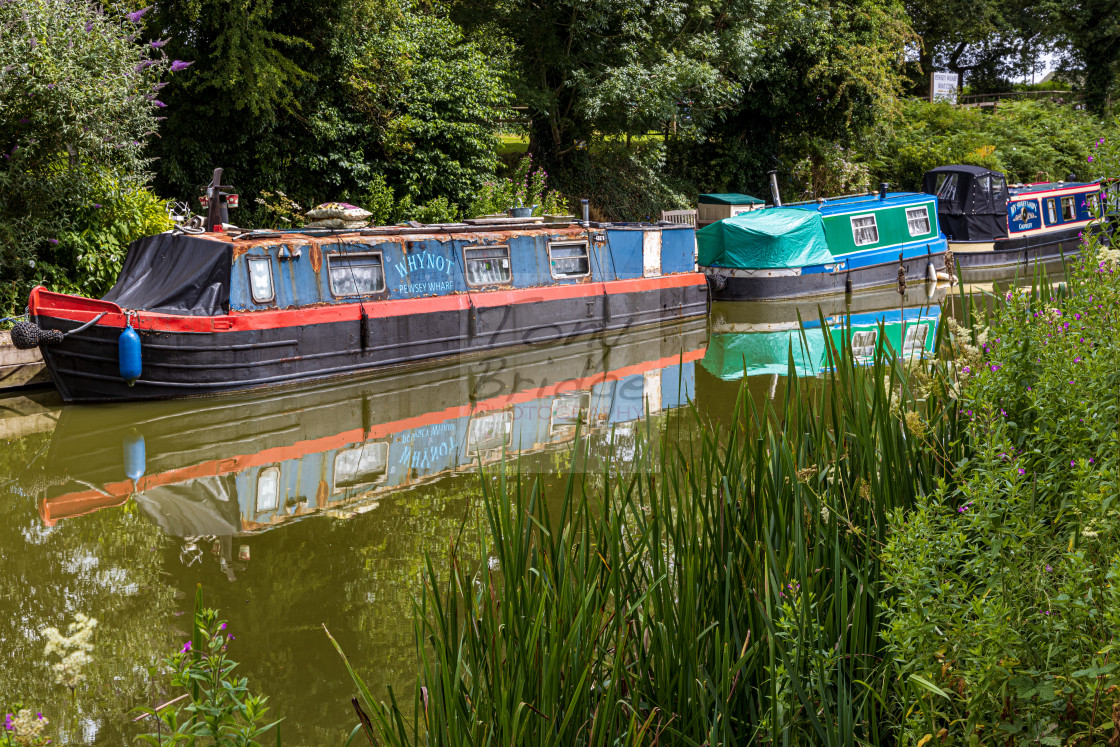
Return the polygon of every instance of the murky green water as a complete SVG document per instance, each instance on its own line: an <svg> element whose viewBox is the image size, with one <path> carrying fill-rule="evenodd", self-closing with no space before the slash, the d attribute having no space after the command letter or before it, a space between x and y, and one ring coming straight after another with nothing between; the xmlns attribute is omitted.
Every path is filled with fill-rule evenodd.
<svg viewBox="0 0 1120 747"><path fill-rule="evenodd" d="M597 474L625 472L642 431L672 422L671 438L695 438L696 420L684 409L692 401L704 420L726 421L744 379L753 397L781 399L780 380L797 339L798 314L807 322L819 319L817 303L715 306L711 319L586 339L348 381L215 399L132 405L62 407L47 391L0 398L0 558L0 705L22 701L50 718L62 743L130 744L138 730L131 709L168 699L148 668L186 640L195 586L201 583L208 604L221 609L237 639L230 651L255 689L269 696L274 715L284 717L283 740L290 745L338 744L353 724L350 680L321 628L327 625L378 694L390 685L408 701L415 676L410 598L417 592L425 552L440 558L455 537L478 531L479 464L495 469L504 455L558 491L580 423L588 453L576 467ZM54 682L40 632L44 626L64 627L79 611L99 619L93 663L76 699ZM892 292L824 306L824 315L884 313L898 325L900 297ZM905 298L907 326L938 313L922 287ZM798 352L798 366L809 375L821 366L812 349ZM926 344L898 328L897 344Z"/></svg>

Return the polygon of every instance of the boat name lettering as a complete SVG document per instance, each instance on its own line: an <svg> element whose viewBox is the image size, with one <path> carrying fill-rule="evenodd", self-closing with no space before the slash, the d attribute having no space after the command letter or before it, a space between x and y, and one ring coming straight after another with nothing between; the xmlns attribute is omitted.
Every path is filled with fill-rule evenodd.
<svg viewBox="0 0 1120 747"><path fill-rule="evenodd" d="M399 463L406 467L424 470L432 467L434 462L438 464L441 458L445 458L456 451L456 447L454 438L449 438L441 442L419 449L415 449L410 445L404 450L399 459Z"/></svg>
<svg viewBox="0 0 1120 747"><path fill-rule="evenodd" d="M401 279L405 278L409 272L416 270L429 269L444 271L450 276L451 272L451 261L439 254L434 254L424 250L418 253L411 253L404 259L396 264L395 267Z"/></svg>

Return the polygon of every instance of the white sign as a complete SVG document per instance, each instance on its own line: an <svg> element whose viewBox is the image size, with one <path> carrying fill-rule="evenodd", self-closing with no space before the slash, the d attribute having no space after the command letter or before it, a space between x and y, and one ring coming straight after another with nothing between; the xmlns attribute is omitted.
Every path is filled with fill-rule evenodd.
<svg viewBox="0 0 1120 747"><path fill-rule="evenodd" d="M958 82L958 74L950 72L933 72L931 76L931 101L944 100L954 104L957 102Z"/></svg>

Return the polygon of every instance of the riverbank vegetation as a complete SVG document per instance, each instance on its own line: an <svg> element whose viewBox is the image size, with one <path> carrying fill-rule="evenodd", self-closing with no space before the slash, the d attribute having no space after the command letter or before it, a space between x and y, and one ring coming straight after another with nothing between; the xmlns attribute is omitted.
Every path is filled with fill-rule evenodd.
<svg viewBox="0 0 1120 747"><path fill-rule="evenodd" d="M32 284L97 296L106 290L129 240L167 227L165 200L185 201L197 212L200 189L217 165L243 198L231 219L242 225L299 225L301 213L324 200L344 200L368 207L378 221L446 221L510 207L522 192L536 190L538 212L570 212L580 196L590 198L595 216L610 220L657 219L660 210L692 206L699 192L737 191L767 196L766 172L775 168L786 195L812 198L874 187L914 188L922 169L949 160L1005 168L1013 179L1101 175L1084 160L1114 97L1115 29L1094 21L1100 8L1025 7L1016 0L932 4L883 0L804 7L798 3L737 0L719 11L676 0L634 14L632 7L604 1L443 0L439 2L335 0L311 6L297 0L229 4L223 0L116 0L102 4L56 0L10 0L0 12L0 255L0 312L17 314ZM955 70L972 91L1005 90L1016 76L1030 74L1047 54L1060 57L1070 94L1062 103L1002 103L989 115L909 100L926 93L931 70ZM542 183L534 186L520 164L526 150ZM502 146L511 135L523 138L523 151Z"/></svg>

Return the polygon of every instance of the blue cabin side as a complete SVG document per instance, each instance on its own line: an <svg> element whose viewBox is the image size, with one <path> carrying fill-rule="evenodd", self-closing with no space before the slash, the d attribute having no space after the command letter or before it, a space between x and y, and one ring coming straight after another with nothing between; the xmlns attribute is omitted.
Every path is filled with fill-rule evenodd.
<svg viewBox="0 0 1120 747"><path fill-rule="evenodd" d="M559 393L489 410L483 402L471 413L322 451L247 469L234 475L243 528L252 532L302 515L351 503L356 499L421 483L521 452L568 442L575 436L577 423L583 421L585 430L609 433L613 427L640 420L649 413L678 408L695 398L695 363L690 361L597 383L586 389ZM650 401L651 390L657 390L659 400Z"/></svg>
<svg viewBox="0 0 1120 747"><path fill-rule="evenodd" d="M457 294L614 281L694 272L695 231L691 226L671 227L615 225L585 228L569 226L508 231L465 233L431 231L412 235L347 236L322 238L292 233L278 239L260 239L234 245L230 289L230 311L251 311L319 305L411 299Z"/></svg>

